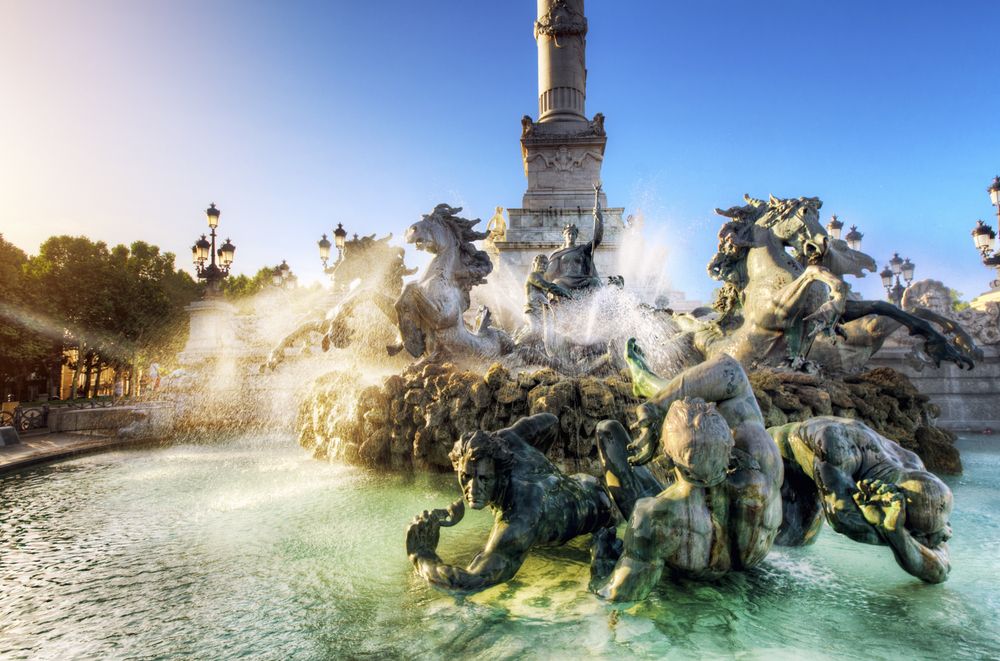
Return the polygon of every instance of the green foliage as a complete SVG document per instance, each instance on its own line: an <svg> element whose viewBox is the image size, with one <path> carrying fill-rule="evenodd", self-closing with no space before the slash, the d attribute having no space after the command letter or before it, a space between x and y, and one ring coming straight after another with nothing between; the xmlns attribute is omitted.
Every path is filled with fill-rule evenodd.
<svg viewBox="0 0 1000 661"><path fill-rule="evenodd" d="M232 300L237 300L249 297L267 288L272 282L272 277L276 267L264 267L260 269L252 277L244 274L231 275L222 282L222 291L226 298Z"/></svg>
<svg viewBox="0 0 1000 661"><path fill-rule="evenodd" d="M962 299L963 294L955 289L950 288L949 291L951 302L951 309L956 312L964 310L970 307L970 303Z"/></svg>
<svg viewBox="0 0 1000 661"><path fill-rule="evenodd" d="M144 358L174 344L180 327L185 326L184 307L197 298L203 289L186 273L174 268L174 254L160 252L158 247L139 241L130 246L118 245L112 248L84 237L53 236L41 244L38 255L29 258L20 250L0 238L0 305L0 347L0 371L8 375L21 374L42 362L58 360L66 348L82 349L81 356L95 356L98 363L120 369L128 369Z"/></svg>
<svg viewBox="0 0 1000 661"><path fill-rule="evenodd" d="M47 362L58 360L60 343L59 338L52 338L36 323L32 323L37 303L33 299L32 292L25 273L28 257L23 251L5 240L0 233L0 378L43 370Z"/></svg>

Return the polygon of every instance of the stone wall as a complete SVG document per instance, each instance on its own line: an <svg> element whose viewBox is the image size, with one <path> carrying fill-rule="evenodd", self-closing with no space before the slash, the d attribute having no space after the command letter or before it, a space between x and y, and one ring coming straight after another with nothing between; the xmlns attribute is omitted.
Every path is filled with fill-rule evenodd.
<svg viewBox="0 0 1000 661"><path fill-rule="evenodd" d="M903 374L940 409L939 426L954 432L989 432L1000 430L1000 350L995 346L984 346L984 358L978 362L973 370L961 370L953 364L943 364L940 368L926 367L918 371L907 357L910 347L888 346L878 352L871 361L873 365L891 368Z"/></svg>
<svg viewBox="0 0 1000 661"><path fill-rule="evenodd" d="M120 406L118 407L104 407L80 409L76 408L51 408L48 417L48 427L51 432L70 432L100 430L118 430L144 418L147 414L139 407L131 406Z"/></svg>

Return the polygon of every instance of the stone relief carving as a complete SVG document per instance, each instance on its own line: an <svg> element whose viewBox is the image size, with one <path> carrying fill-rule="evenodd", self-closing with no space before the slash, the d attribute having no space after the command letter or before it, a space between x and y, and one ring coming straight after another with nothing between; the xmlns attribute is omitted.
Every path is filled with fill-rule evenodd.
<svg viewBox="0 0 1000 661"><path fill-rule="evenodd" d="M909 286L904 293L902 301L904 309L910 310L918 306L928 309L939 314L952 315L950 291L940 280L924 279L916 282Z"/></svg>
<svg viewBox="0 0 1000 661"><path fill-rule="evenodd" d="M1000 305L996 302L988 302L984 310L970 308L951 314L969 334L973 336L978 344L985 345L1000 345Z"/></svg>
<svg viewBox="0 0 1000 661"><path fill-rule="evenodd" d="M572 169L580 167L582 160L582 156L578 159L565 145L559 147L554 157L545 159L546 165L551 168L553 167L557 170L562 171L568 171Z"/></svg>
<svg viewBox="0 0 1000 661"><path fill-rule="evenodd" d="M548 12L536 22L534 27L535 39L541 34L557 38L564 36L584 36L587 32L587 19L568 4L567 0L554 0Z"/></svg>
<svg viewBox="0 0 1000 661"><path fill-rule="evenodd" d="M906 310L910 311L920 307L957 322L963 331L974 339L975 343L980 346L1000 345L1000 304L993 302L987 304L985 309L968 308L960 311L952 311L950 290L941 280L925 279L914 283L905 290L902 301L902 307Z"/></svg>
<svg viewBox="0 0 1000 661"><path fill-rule="evenodd" d="M604 159L598 152L590 151L585 151L581 153L575 152L563 144L556 151L554 155L550 157L540 153L531 156L526 160L542 159L547 168L559 171L568 171L581 168L585 159L589 156L596 161L600 161Z"/></svg>

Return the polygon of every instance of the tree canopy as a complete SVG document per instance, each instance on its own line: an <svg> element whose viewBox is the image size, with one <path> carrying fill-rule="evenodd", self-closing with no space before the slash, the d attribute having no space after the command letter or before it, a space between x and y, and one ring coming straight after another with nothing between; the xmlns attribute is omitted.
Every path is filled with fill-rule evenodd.
<svg viewBox="0 0 1000 661"><path fill-rule="evenodd" d="M76 348L80 357L122 370L132 368L138 360L172 345L185 320L184 307L199 296L203 289L189 274L174 267L174 255L142 241L111 247L84 237L52 236L40 246L38 255L30 256L0 237L0 380L59 363L66 349Z"/></svg>

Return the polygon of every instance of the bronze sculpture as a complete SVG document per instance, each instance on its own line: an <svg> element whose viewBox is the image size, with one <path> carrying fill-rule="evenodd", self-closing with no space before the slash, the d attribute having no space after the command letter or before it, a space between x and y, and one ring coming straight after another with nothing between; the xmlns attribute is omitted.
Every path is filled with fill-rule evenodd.
<svg viewBox="0 0 1000 661"><path fill-rule="evenodd" d="M275 345L261 369L276 369L284 360L286 350L307 339L314 333L323 338L322 348L325 352L329 347L329 337L339 329L340 336L350 334L345 325L346 316L341 305L344 301L370 300L386 313L391 307L391 301L398 297L403 287L403 278L416 273L417 269L406 268L404 249L388 244L393 234L377 239L372 235L346 239L341 258L328 271L332 279L337 305L325 313L319 311L307 318ZM351 288L357 282L356 289Z"/></svg>
<svg viewBox="0 0 1000 661"><path fill-rule="evenodd" d="M926 582L939 583L946 580L951 567L947 540L952 536L949 520L953 502L950 489L938 478L926 470L919 457L856 420L824 416L768 429L785 460L786 478L783 488L783 524L776 543L784 545L803 545L813 541L825 518L834 530L862 543L889 546L899 564L904 570Z"/></svg>
<svg viewBox="0 0 1000 661"><path fill-rule="evenodd" d="M616 601L642 600L659 581L663 572L708 579L755 566L768 554L781 520L780 486L783 478L782 460L768 434L748 380L737 360L723 354L692 368L666 383L649 370L634 339L628 341L627 358L635 383L649 400L639 408L642 436L633 444L625 428L618 421L603 421L597 429L602 473L619 510L628 521L623 544L615 544L612 531L600 533L593 547L592 588L601 596ZM661 481L646 467L661 446L673 482Z"/></svg>
<svg viewBox="0 0 1000 661"><path fill-rule="evenodd" d="M523 312L524 324L514 335L515 345L533 347L541 344L544 352L544 338L546 327L544 317L551 301L558 298L566 298L571 297L571 292L560 285L545 279L545 273L548 266L548 257L541 253L534 258L531 271L528 276L525 283L525 306Z"/></svg>
<svg viewBox="0 0 1000 661"><path fill-rule="evenodd" d="M473 241L485 239L487 234L473 229L479 220L468 220L457 215L461 208L440 204L408 228L405 237L406 241L433 255L433 259L416 281L406 284L395 301L379 292L364 292L341 303L325 341L337 347L346 347L352 339L346 323L356 305L371 299L399 329L398 342L386 348L391 356L405 350L421 363L441 361L448 357L465 355L492 358L510 353L514 345L506 333L491 326L489 310L481 310L479 326L471 330L465 326L463 314L470 308L470 289L486 282L485 278L493 270L488 254L474 246Z"/></svg>
<svg viewBox="0 0 1000 661"><path fill-rule="evenodd" d="M515 576L531 547L543 544L562 544L577 536L598 531L613 524L613 510L610 499L599 481L590 475L566 476L543 455L558 436L559 420L553 414L541 413L520 420L511 427L494 432L480 431L464 435L455 445L450 455L463 493L464 501L457 501L447 510L425 511L411 522L406 533L406 552L419 575L434 587L455 594L474 593L506 581ZM483 550L465 569L445 563L436 552L441 527L455 524L462 518L465 504L474 509L489 507L496 513L496 523Z"/></svg>
<svg viewBox="0 0 1000 661"><path fill-rule="evenodd" d="M868 256L827 235L817 219L822 203L818 198L801 198L758 200L745 195L746 205L715 212L729 219L720 230L718 252L708 266L709 275L723 283L715 304L718 317L710 322L681 314L675 318L692 339L693 345L704 358L727 352L748 368L757 365L805 367L807 358L815 357L822 365L824 354L838 353L838 364L863 363L898 326L906 326L912 335L923 337L925 354L936 364L946 360L971 369L974 357L953 344L927 321L883 301L858 301L842 278L846 274L862 275L864 270L874 270L874 261Z"/></svg>
<svg viewBox="0 0 1000 661"><path fill-rule="evenodd" d="M601 185L595 185L594 224L592 240L581 245L576 243L580 230L574 225L567 225L563 230L564 246L548 255L548 263L545 273L545 279L575 293L580 293L603 285L594 261L594 253L603 240L603 215L600 204Z"/></svg>

